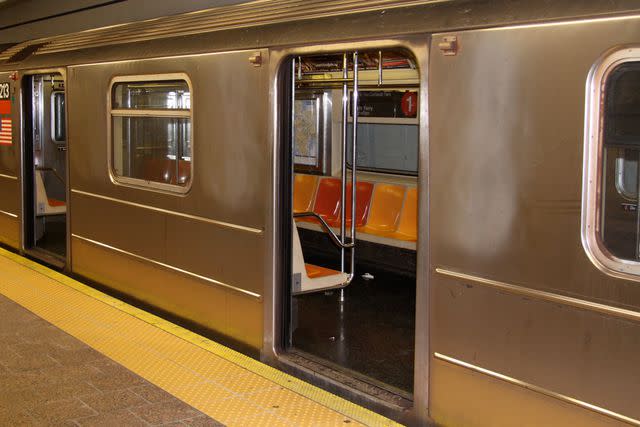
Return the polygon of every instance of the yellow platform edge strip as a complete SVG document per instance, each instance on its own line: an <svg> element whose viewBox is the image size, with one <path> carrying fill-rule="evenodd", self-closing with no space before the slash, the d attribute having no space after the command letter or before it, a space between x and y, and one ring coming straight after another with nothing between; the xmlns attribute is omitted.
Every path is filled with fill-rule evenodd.
<svg viewBox="0 0 640 427"><path fill-rule="evenodd" d="M268 380L278 385L363 424L371 426L402 426L399 423L324 390L261 362L157 316L119 300L52 269L0 247L0 255L25 267L103 303L108 305L182 339L190 343Z"/></svg>

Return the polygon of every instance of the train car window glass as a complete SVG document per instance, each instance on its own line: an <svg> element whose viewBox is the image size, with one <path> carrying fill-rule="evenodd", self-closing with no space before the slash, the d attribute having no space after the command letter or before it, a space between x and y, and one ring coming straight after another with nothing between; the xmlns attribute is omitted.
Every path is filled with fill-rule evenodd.
<svg viewBox="0 0 640 427"><path fill-rule="evenodd" d="M61 91L56 91L51 94L52 100L52 116L51 114L52 122L53 140L56 142L65 142L66 138L65 103L65 94Z"/></svg>
<svg viewBox="0 0 640 427"><path fill-rule="evenodd" d="M358 135L359 143L357 165L359 169L376 172L390 173L416 176L418 172L418 165L417 161L419 144L418 126L418 91L413 89L393 89L391 90L363 90L359 96L358 109L359 118ZM347 166L351 169L351 146L353 127L350 122L348 126L348 159ZM349 112L351 118L353 108L350 101Z"/></svg>
<svg viewBox="0 0 640 427"><path fill-rule="evenodd" d="M631 201L637 200L638 194L638 182L637 178L638 170L638 151L636 150L620 149L617 155L615 167L616 185L617 192L625 198Z"/></svg>
<svg viewBox="0 0 640 427"><path fill-rule="evenodd" d="M609 252L619 258L629 260L640 260L640 244L638 230L638 179L638 150L640 150L640 62L631 62L614 68L605 83L603 125L603 158L602 162L603 176L602 192L603 196L602 213L602 241Z"/></svg>
<svg viewBox="0 0 640 427"><path fill-rule="evenodd" d="M372 171L416 176L418 172L418 125L408 124L362 123L358 127L358 140L357 165L358 169ZM348 131L348 158L351 159L352 150L351 146L353 127L349 124ZM351 164L348 159L347 165L351 169Z"/></svg>
<svg viewBox="0 0 640 427"><path fill-rule="evenodd" d="M191 90L186 80L171 80L138 80L113 82L111 94L112 148L112 171L115 177L121 181L139 185L147 185L185 192L191 180L192 160L192 141Z"/></svg>
<svg viewBox="0 0 640 427"><path fill-rule="evenodd" d="M331 125L332 105L329 91L312 91L300 91L296 95L294 110L295 139L294 144L294 162L296 172L316 174L328 174L331 168Z"/></svg>
<svg viewBox="0 0 640 427"><path fill-rule="evenodd" d="M640 48L626 48L609 53L591 71L587 94L587 108L585 138L585 164L583 182L582 239L585 249L596 266L608 274L629 279L640 280L640 128Z"/></svg>

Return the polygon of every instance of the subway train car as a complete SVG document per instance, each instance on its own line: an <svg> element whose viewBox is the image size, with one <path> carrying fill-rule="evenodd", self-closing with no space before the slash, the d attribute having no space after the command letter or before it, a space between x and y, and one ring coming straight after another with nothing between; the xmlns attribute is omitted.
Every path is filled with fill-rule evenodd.
<svg viewBox="0 0 640 427"><path fill-rule="evenodd" d="M540 0L260 1L25 42L0 51L0 243L189 325L263 361L402 422L414 425L640 425L640 209L640 3L629 0L554 2Z"/></svg>

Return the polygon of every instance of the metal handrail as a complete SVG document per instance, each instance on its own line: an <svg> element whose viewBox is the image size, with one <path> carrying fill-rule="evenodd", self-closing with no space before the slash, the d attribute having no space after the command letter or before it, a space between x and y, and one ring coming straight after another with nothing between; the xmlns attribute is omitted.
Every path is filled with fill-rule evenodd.
<svg viewBox="0 0 640 427"><path fill-rule="evenodd" d="M358 50L353 53L353 84L352 107L352 114L353 118L352 122L352 159L351 182L352 189L351 210L351 231L350 235L351 243L355 246L350 251L351 270L347 280L347 284L351 283L355 276L355 252L356 232L355 219L357 202L356 201L357 197L356 190L357 164L357 140L358 118L358 105L359 93L358 86L359 82L358 67ZM343 174L346 168L346 158L343 158ZM344 301L344 294L341 290L340 300ZM345 216L343 203L343 222Z"/></svg>
<svg viewBox="0 0 640 427"><path fill-rule="evenodd" d="M346 221L345 213L346 193L346 173L347 139L348 109L348 60L347 53L343 52L343 69L342 102L342 122L341 145L341 157L342 161L341 176L341 208L340 239L343 246L346 242L346 231L345 227ZM341 272L345 272L345 251L343 247L341 250Z"/></svg>
<svg viewBox="0 0 640 427"><path fill-rule="evenodd" d="M36 165L35 170L40 171L45 171L52 172L57 179L64 185L65 185L65 181L64 180L59 174L56 169L49 167L41 167L37 166Z"/></svg>
<svg viewBox="0 0 640 427"><path fill-rule="evenodd" d="M339 236L335 233L322 217L313 212L305 212L293 214L294 218L299 217L313 217L319 221L329 235L333 243L340 249L341 259L341 272L346 274L346 249L350 249L350 266L347 278L343 285L335 289L341 289L339 300L344 301L344 288L351 283L355 276L355 259L356 231L355 220L357 201L356 188L357 166L357 137L359 82L358 51L353 51L352 55L353 65L353 77L349 79L348 60L348 52L343 53L342 79L329 79L332 83L336 84L342 83L342 125L341 146L342 150L341 191L340 204L342 208L340 216L341 220ZM347 242L346 226L347 222L346 208L347 178L347 141L349 92L350 82L353 89L352 96L352 120L353 124L351 174L351 220L349 238L349 242ZM302 61L300 57L293 60L292 69L293 77L292 81L291 138L295 144L295 128L294 124L295 114L295 91L297 84L306 83L302 78ZM382 76L382 68L379 64L378 85L383 85ZM317 82L326 84L327 80Z"/></svg>
<svg viewBox="0 0 640 427"><path fill-rule="evenodd" d="M303 212L299 213L294 213L294 218L309 217L313 217L318 220L328 233L333 243L340 248L344 248L348 249L353 247L356 245L353 243L344 244L331 228L321 216L314 212Z"/></svg>
<svg viewBox="0 0 640 427"><path fill-rule="evenodd" d="M336 88L345 84L349 87L353 87L352 83L353 79L346 79L346 83L344 79L304 79L296 81L296 86L309 86L311 87L316 86ZM384 87L389 88L416 88L420 86L419 82L411 81L384 81L381 83L375 82L363 83L359 84L358 88L372 89Z"/></svg>

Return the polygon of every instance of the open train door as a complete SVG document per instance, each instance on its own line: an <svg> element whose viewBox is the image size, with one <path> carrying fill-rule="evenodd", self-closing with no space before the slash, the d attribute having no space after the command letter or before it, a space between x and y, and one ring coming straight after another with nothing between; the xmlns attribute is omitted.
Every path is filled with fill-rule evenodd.
<svg viewBox="0 0 640 427"><path fill-rule="evenodd" d="M24 230L23 249L32 256L59 268L65 267L67 259L67 202L68 198L66 110L65 79L62 71L27 74L22 78L23 115L24 119L23 170L23 222Z"/></svg>
<svg viewBox="0 0 640 427"><path fill-rule="evenodd" d="M282 359L295 372L315 372L321 383L333 388L340 383L345 396L369 402L373 408L403 414L413 406L417 278L417 199L419 180L418 160L420 119L418 104L422 84L416 58L409 50L401 47L373 48L369 45L362 49L352 46L334 51L305 49L302 55L289 55L280 70L281 93L280 100L282 155L282 251L278 252L284 263Z"/></svg>

